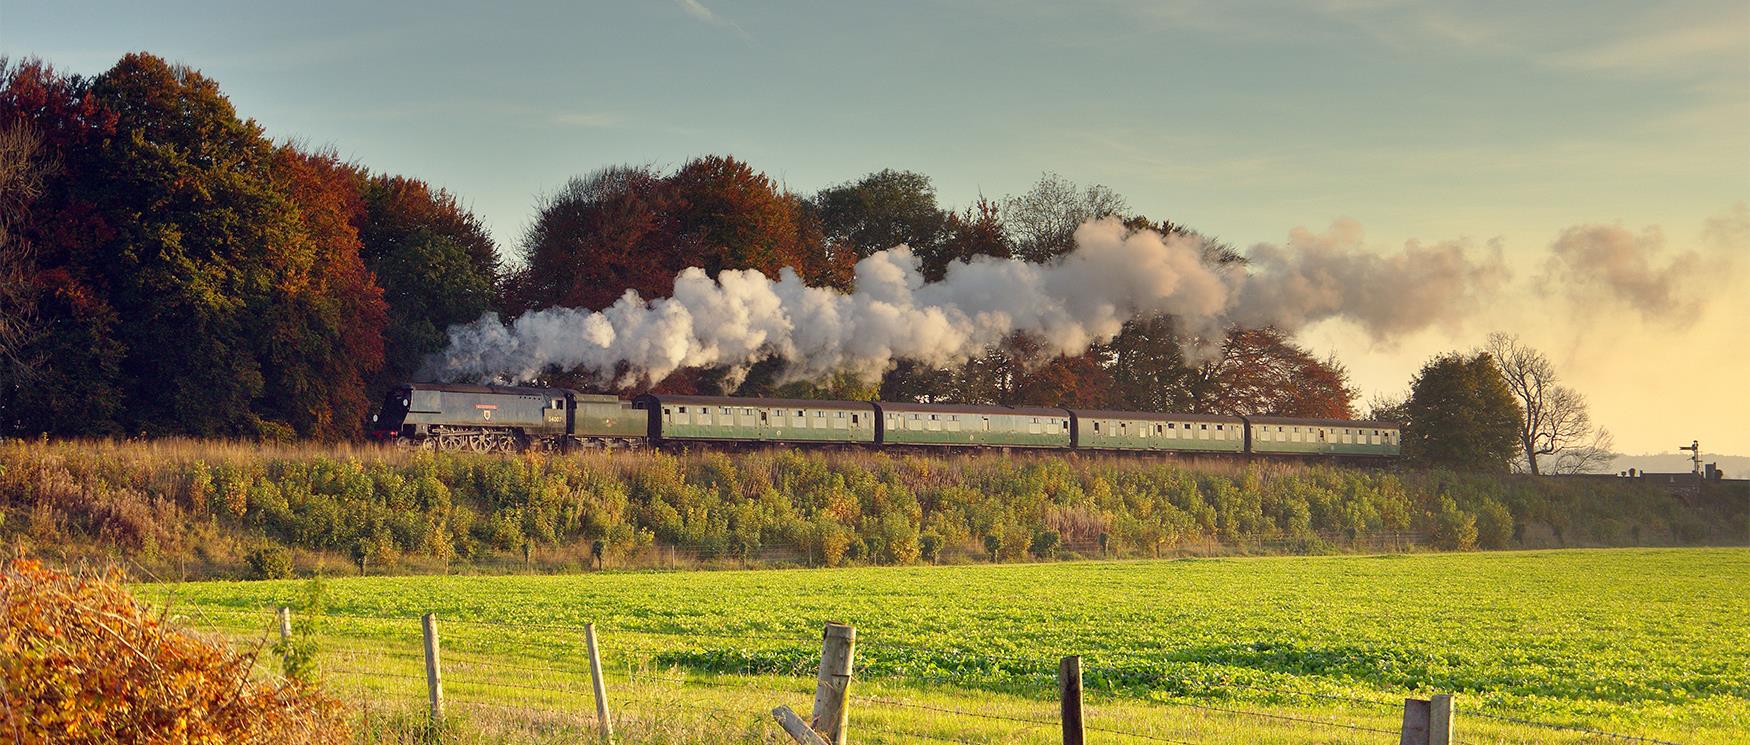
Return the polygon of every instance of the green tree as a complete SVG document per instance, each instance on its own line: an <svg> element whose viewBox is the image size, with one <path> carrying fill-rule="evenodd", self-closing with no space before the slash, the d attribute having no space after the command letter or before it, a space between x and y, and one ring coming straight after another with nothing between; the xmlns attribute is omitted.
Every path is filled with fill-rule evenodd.
<svg viewBox="0 0 1750 745"><path fill-rule="evenodd" d="M295 206L272 175L273 147L256 123L240 119L213 80L146 54L131 54L91 82L90 93L118 116L118 132L95 153L98 163L77 185L113 229L101 243L95 273L119 319L115 334L125 350L122 385L128 404L120 420L125 431L206 435L254 436L264 430L254 405L265 389L262 362L254 351L265 333L277 281L307 265L310 258Z"/></svg>
<svg viewBox="0 0 1750 745"><path fill-rule="evenodd" d="M1424 365L1412 382L1410 397L1404 407L1406 421L1402 447L1406 457L1426 465L1476 471L1505 471L1516 453L1520 420L1518 406L1489 353L1470 355L1451 353L1439 356Z"/></svg>
<svg viewBox="0 0 1750 745"><path fill-rule="evenodd" d="M887 169L867 175L858 181L824 189L813 200L819 215L824 236L830 246L848 248L859 258L903 243L928 264L943 250L948 227L948 214L938 207L935 188L927 176L914 172Z"/></svg>
<svg viewBox="0 0 1750 745"><path fill-rule="evenodd" d="M357 228L364 260L383 290L388 307L388 323L384 343L385 362L370 392L374 401L386 388L415 374L427 355L441 350L447 342L446 329L453 324L472 322L495 307L500 269L495 245L480 221L449 192L434 189L423 181L397 176L375 176L363 188L365 206Z"/></svg>

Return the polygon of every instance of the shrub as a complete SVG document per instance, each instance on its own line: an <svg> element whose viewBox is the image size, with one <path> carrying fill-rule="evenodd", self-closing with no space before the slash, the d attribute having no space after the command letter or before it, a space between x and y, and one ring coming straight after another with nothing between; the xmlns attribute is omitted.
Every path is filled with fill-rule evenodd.
<svg viewBox="0 0 1750 745"><path fill-rule="evenodd" d="M340 703L301 681L274 682L251 677L254 658L165 623L162 614L135 601L121 585L121 577L77 577L49 570L32 560L13 560L0 570L0 710L0 729L22 743L184 742L189 743L347 743L353 740Z"/></svg>
<svg viewBox="0 0 1750 745"><path fill-rule="evenodd" d="M1460 510L1450 497L1440 497L1439 510L1434 516L1432 538L1436 546L1444 550L1454 550L1467 551L1475 548L1478 534L1475 517Z"/></svg>
<svg viewBox="0 0 1750 745"><path fill-rule="evenodd" d="M1055 530L1046 530L1035 534L1029 547L1029 552L1034 556L1040 558L1051 558L1060 544L1060 536Z"/></svg>
<svg viewBox="0 0 1750 745"><path fill-rule="evenodd" d="M1476 518L1477 544L1483 548L1493 549L1504 548L1512 542L1515 532L1513 516L1503 504L1491 498L1485 498L1478 509Z"/></svg>
<svg viewBox="0 0 1750 745"><path fill-rule="evenodd" d="M251 551L246 557L248 568L248 580L268 580L290 578L293 574L293 565L290 552L283 547L275 546L265 546Z"/></svg>

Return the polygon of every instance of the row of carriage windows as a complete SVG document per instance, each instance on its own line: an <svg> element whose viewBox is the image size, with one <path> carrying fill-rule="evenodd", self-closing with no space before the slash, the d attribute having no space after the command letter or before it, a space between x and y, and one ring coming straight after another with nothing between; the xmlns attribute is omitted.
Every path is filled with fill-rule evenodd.
<svg viewBox="0 0 1750 745"><path fill-rule="evenodd" d="M757 415L757 424L782 427L845 429L863 427L863 416L856 412L836 411L813 411L781 409L766 410L747 407L676 406L663 408L664 417L669 423L682 424L733 426L752 426Z"/></svg>
<svg viewBox="0 0 1750 745"><path fill-rule="evenodd" d="M860 428L863 418L858 412L787 409L766 410L749 407L683 406L663 408L664 415L671 423L721 426L751 425L757 413L759 424L805 428ZM1091 419L1091 433L1120 437L1151 437L1235 440L1242 438L1241 428L1220 423L1100 421ZM1255 436L1261 441L1360 444L1394 444L1398 434L1393 430L1282 425L1260 425L1255 427ZM992 432L991 417L973 414L888 413L887 428L908 431ZM1064 434L1069 428L1069 420L1046 417L1004 417L1012 431L1024 424L1030 434ZM736 415L745 418L737 423Z"/></svg>

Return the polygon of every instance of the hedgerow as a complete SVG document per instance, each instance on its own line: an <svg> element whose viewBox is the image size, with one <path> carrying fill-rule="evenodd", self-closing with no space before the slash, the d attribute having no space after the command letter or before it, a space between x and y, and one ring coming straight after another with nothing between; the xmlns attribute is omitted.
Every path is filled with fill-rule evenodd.
<svg viewBox="0 0 1750 745"><path fill-rule="evenodd" d="M1744 500L1726 495L1683 498L1635 481L1357 469L1303 464L1074 455L898 455L881 452L618 453L614 454L487 456L305 447L264 449L213 443L13 443L0 446L0 533L10 542L52 547L97 547L145 564L187 571L188 562L255 577L282 576L286 548L302 566L326 556L368 572L595 562L625 565L697 560L756 561L826 566L950 561L1159 556L1193 548L1248 552L1320 552L1425 546L1447 550L1573 545L1667 545L1742 540L1728 528L1744 521Z"/></svg>

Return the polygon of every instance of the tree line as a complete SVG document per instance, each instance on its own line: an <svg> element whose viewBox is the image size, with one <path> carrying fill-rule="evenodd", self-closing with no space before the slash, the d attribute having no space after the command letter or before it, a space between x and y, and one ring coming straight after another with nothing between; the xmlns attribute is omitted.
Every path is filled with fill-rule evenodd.
<svg viewBox="0 0 1750 745"><path fill-rule="evenodd" d="M358 437L374 403L390 385L415 377L425 357L443 348L446 328L494 311L507 318L552 305L601 309L630 289L648 298L668 295L682 268L795 270L813 285L847 288L856 260L901 243L911 246L929 279L940 278L952 262L985 256L1047 261L1072 249L1074 228L1095 217L1198 239L1210 263L1244 262L1230 246L1170 220L1142 214L1114 191L1048 174L1024 193L956 209L943 205L925 174L887 169L801 196L734 156L701 156L671 169L621 164L576 177L542 198L518 246L501 248L457 196L412 177L374 172L327 149L273 140L234 109L213 79L142 52L93 77L64 74L40 61L0 62L0 434L76 436L169 435L332 440ZM733 380L720 369L685 369L654 385L660 391L1032 405L1340 418L1358 414L1346 370L1335 358L1320 359L1271 327L1232 329L1212 356L1196 355L1172 317L1129 322L1117 337L1078 356L1053 358L1022 334L964 365L942 370L901 362L875 386L847 379L776 385L776 361ZM1583 416L1543 417L1516 382L1503 400L1499 384L1526 379L1489 364L1500 379L1458 384L1441 357L1417 379L1519 404L1483 416L1465 399L1419 397L1372 412L1408 422L1419 435L1406 446L1434 464L1502 468L1515 452L1498 446L1508 430L1533 462L1571 447L1591 429ZM539 382L594 390L589 377L553 369ZM1487 446L1453 436L1462 427L1488 430ZM1553 426L1565 433L1553 439L1523 431Z"/></svg>

